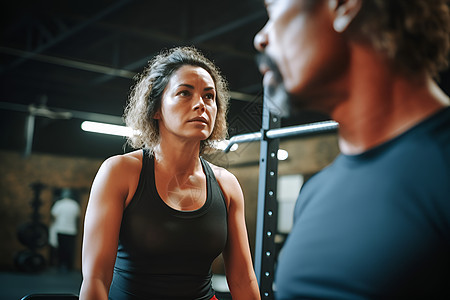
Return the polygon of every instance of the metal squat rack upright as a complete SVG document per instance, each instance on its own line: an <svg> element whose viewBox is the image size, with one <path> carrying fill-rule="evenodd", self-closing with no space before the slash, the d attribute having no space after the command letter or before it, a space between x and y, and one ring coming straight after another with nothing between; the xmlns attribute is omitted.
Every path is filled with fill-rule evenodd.
<svg viewBox="0 0 450 300"><path fill-rule="evenodd" d="M262 127L260 132L238 135L231 138L229 143L224 152L228 152L234 144L250 142L256 141L260 141L259 175L258 192L257 216L254 267L258 282L262 299L270 300L274 298L274 291L273 287L275 264L277 258L277 254L275 250L275 236L277 232L277 193L278 161L277 154L279 147L279 139L287 137L308 135L313 134L336 131L339 125L334 121L329 121L319 122L303 125L280 128L280 118L270 113L266 104L264 102L262 116Z"/></svg>

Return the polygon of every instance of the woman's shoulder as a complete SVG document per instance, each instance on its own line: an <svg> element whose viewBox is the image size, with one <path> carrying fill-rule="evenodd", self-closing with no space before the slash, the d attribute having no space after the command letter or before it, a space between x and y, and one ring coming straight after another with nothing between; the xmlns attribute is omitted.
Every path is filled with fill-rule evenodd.
<svg viewBox="0 0 450 300"><path fill-rule="evenodd" d="M217 181L223 193L227 200L227 206L229 206L230 202L236 201L242 198L242 190L238 180L234 174L222 167L213 164L209 162L208 163L213 171Z"/></svg>
<svg viewBox="0 0 450 300"><path fill-rule="evenodd" d="M212 163L207 161L207 162L211 168L217 180L222 182L233 181L237 180L234 174L222 167L216 165Z"/></svg>
<svg viewBox="0 0 450 300"><path fill-rule="evenodd" d="M112 156L108 158L102 163L101 168L109 173L120 173L124 175L134 171L139 170L140 171L142 164L143 154L142 150L137 150L131 152Z"/></svg>

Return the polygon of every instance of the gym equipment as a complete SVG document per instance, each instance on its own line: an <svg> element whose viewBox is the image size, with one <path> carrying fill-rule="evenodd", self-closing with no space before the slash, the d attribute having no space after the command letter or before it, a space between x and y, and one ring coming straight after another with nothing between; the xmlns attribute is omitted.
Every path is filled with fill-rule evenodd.
<svg viewBox="0 0 450 300"><path fill-rule="evenodd" d="M15 265L17 269L23 272L32 273L40 271L44 269L46 265L46 261L44 257L40 254L34 251L29 249L25 249L20 251L15 255L14 260Z"/></svg>
<svg viewBox="0 0 450 300"><path fill-rule="evenodd" d="M48 229L46 225L39 222L35 222L31 221L33 222L28 222L23 224L19 226L17 234L18 234L18 238L21 243L31 249L41 248L47 244L48 240Z"/></svg>
<svg viewBox="0 0 450 300"><path fill-rule="evenodd" d="M47 245L48 241L48 227L44 224L40 222L40 217L39 208L42 204L40 197L41 190L46 186L38 182L30 185L34 192L34 197L31 203L33 209L30 223L29 221L19 226L17 233L18 238L21 243L27 247L27 249L20 251L16 254L14 259L15 265L19 270L26 272L34 272L42 270L45 268L46 262L45 258L40 254L35 251Z"/></svg>
<svg viewBox="0 0 450 300"><path fill-rule="evenodd" d="M262 299L274 299L273 290L274 272L277 253L274 239L277 232L277 187L278 165L277 153L279 146L279 139L294 136L303 136L314 134L336 131L339 125L333 121L327 121L314 123L303 125L280 128L280 118L270 113L265 100L263 100L262 125L261 131L252 133L233 136L230 140L230 142L223 152L228 152L234 144L250 142L256 141L260 141L259 175L258 190L257 217L255 249L255 260L254 264L256 276L258 281Z"/></svg>

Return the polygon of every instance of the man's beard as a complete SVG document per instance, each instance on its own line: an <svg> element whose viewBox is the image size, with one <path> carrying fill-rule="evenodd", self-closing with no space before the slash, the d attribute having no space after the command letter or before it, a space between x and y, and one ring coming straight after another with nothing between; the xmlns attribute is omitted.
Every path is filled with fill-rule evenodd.
<svg viewBox="0 0 450 300"><path fill-rule="evenodd" d="M271 113L278 116L283 117L289 117L292 111L291 101L291 97L289 93L285 89L282 77L278 67L274 61L266 54L260 54L257 58L258 64L262 64L267 66L274 75L273 79L269 85L264 86L264 104L267 105Z"/></svg>
<svg viewBox="0 0 450 300"><path fill-rule="evenodd" d="M271 113L280 117L289 117L291 113L292 109L291 110L290 96L285 89L283 84L264 86L264 104L268 106L269 110Z"/></svg>

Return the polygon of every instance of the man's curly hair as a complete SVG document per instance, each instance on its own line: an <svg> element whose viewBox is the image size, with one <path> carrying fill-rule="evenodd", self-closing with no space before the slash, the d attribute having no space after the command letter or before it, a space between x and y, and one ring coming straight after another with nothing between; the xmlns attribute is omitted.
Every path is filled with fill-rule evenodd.
<svg viewBox="0 0 450 300"><path fill-rule="evenodd" d="M198 50L193 47L184 46L162 51L152 59L142 73L136 77L137 82L132 89L124 113L124 117L126 125L134 130L137 134L127 138L129 145L134 148L147 148L152 152L159 143L160 138L159 133L158 121L153 118L155 114L160 108L163 93L172 75L181 67L185 65L197 66L206 70L211 76L215 84L216 94L217 112L215 124L211 135L205 140L201 141L200 154L214 149L213 145L214 141L226 139L227 131L226 115L229 101L229 92L227 83L217 67Z"/></svg>
<svg viewBox="0 0 450 300"><path fill-rule="evenodd" d="M372 44L377 49L385 53L389 59L393 61L396 67L404 71L414 73L424 71L436 78L438 72L445 70L448 66L450 43L450 13L448 0L362 0L362 8L349 27L349 33Z"/></svg>

